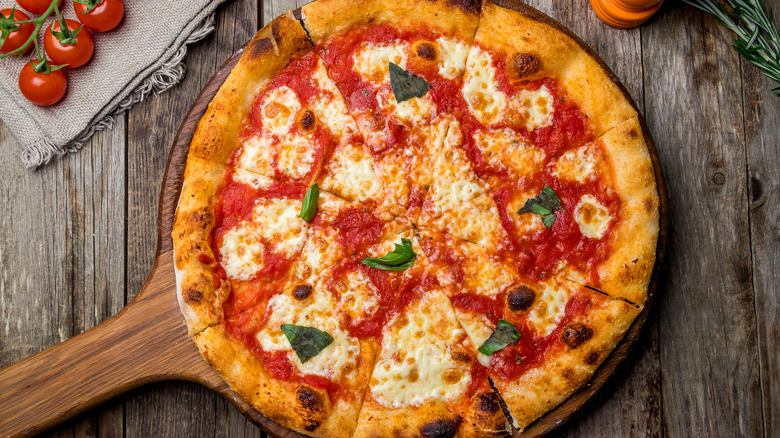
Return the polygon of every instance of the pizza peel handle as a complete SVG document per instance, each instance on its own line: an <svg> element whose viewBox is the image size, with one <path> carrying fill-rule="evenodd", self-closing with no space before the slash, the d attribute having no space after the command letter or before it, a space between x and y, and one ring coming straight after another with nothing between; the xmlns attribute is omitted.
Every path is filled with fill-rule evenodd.
<svg viewBox="0 0 780 438"><path fill-rule="evenodd" d="M196 347L188 338L175 298L171 255L167 253L158 256L151 274L136 298L114 317L83 333L0 371L0 437L15 436L28 436L44 430L119 394L148 382L173 379L198 381L212 387L218 386L218 379L199 355Z"/></svg>

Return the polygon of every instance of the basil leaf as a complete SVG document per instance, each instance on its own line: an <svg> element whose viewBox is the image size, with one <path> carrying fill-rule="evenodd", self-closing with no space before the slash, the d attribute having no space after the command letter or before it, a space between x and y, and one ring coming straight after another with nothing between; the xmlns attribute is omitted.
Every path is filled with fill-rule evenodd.
<svg viewBox="0 0 780 438"><path fill-rule="evenodd" d="M310 359L318 354L335 340L330 334L313 327L300 326L291 324L281 324L281 330L290 343L293 349L302 363L306 362Z"/></svg>
<svg viewBox="0 0 780 438"><path fill-rule="evenodd" d="M514 325L500 318L496 327L496 328L487 340L479 347L478 351L481 353L489 356L496 352L517 341L520 337L520 333Z"/></svg>
<svg viewBox="0 0 780 438"><path fill-rule="evenodd" d="M386 270L404 270L412 266L416 258L416 255L412 249L412 244L410 240L402 237L401 244L396 244L393 250L381 258L365 258L360 261L369 267Z"/></svg>
<svg viewBox="0 0 780 438"><path fill-rule="evenodd" d="M316 213L317 209L319 193L319 189L318 184L314 183L308 190L302 202L302 208L299 217L303 219L308 222L312 221Z"/></svg>
<svg viewBox="0 0 780 438"><path fill-rule="evenodd" d="M523 207L517 211L518 214L531 213L541 215L544 224L548 229L552 227L556 219L554 212L561 208L561 201L555 193L550 187L546 186L537 196L527 200Z"/></svg>
<svg viewBox="0 0 780 438"><path fill-rule="evenodd" d="M410 72L406 71L397 65L391 62L388 67L391 87L397 102L400 103L414 97L422 97L429 91L430 85L422 78Z"/></svg>

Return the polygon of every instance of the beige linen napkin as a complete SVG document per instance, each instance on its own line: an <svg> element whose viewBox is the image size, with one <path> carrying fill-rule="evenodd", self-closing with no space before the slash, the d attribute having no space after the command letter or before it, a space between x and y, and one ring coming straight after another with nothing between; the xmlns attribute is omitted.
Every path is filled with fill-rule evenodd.
<svg viewBox="0 0 780 438"><path fill-rule="evenodd" d="M116 29L103 33L93 32L95 50L93 58L86 66L66 72L68 79L68 91L61 103L48 107L39 107L28 102L20 93L18 87L18 74L26 61L10 57L0 61L0 117L21 145L21 158L26 167L35 167L47 162L54 156L77 151L94 132L113 126L113 116L123 112L152 92L158 93L179 82L185 73L182 59L186 52L186 45L203 38L213 30L213 14L216 7L225 0L124 0L125 14L123 21ZM75 18L71 0L64 0L61 9L67 18ZM0 0L0 8L11 7L14 0Z"/></svg>

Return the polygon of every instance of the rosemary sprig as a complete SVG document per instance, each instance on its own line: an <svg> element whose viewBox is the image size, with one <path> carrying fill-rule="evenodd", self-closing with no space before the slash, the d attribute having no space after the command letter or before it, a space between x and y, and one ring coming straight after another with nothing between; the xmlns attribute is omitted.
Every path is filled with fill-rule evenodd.
<svg viewBox="0 0 780 438"><path fill-rule="evenodd" d="M732 10L730 15L721 4L714 0L683 0L684 2L705 12L715 17L729 29L737 34L737 38L733 42L734 48L750 62L757 66L763 74L778 84L771 90L780 97L780 38L770 10L766 13L761 0L725 0Z"/></svg>

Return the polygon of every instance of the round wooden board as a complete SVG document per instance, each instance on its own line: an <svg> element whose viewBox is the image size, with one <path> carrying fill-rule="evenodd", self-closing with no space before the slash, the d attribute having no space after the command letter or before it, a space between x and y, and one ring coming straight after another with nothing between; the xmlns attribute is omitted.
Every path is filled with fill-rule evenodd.
<svg viewBox="0 0 780 438"><path fill-rule="evenodd" d="M636 110L652 159L660 200L660 222L655 264L649 288L649 297L644 309L636 319L622 340L594 374L591 382L560 405L543 416L522 431L515 430L512 436L516 438L532 438L545 436L558 428L599 394L604 388L620 365L624 363L631 350L642 337L642 330L653 307L663 263L667 233L667 196L656 148L643 117L627 90L601 58L576 35L558 22L534 8L515 0L493 0L498 5L519 11L555 28L570 37L598 62L620 89L624 96ZM159 232L161 253L170 248L171 223L180 191L189 145L196 127L213 97L241 56L242 49L227 60L200 93L179 129L170 155L161 196ZM231 391L220 391L240 409L244 415L271 435L280 438L307 438L302 435L281 426L248 406ZM292 13L300 18L300 8Z"/></svg>

